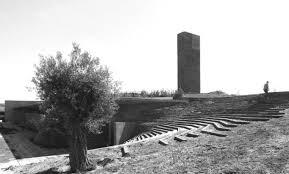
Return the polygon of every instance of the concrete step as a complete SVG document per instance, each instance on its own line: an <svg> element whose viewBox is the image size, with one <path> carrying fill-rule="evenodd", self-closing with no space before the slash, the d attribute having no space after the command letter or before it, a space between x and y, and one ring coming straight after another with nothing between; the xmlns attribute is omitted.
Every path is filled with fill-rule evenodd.
<svg viewBox="0 0 289 174"><path fill-rule="evenodd" d="M127 146L123 146L121 149L122 155L122 157L124 157L129 155L129 148Z"/></svg>
<svg viewBox="0 0 289 174"><path fill-rule="evenodd" d="M157 134L158 135L163 133L163 132L155 130L151 130L151 132Z"/></svg>
<svg viewBox="0 0 289 174"><path fill-rule="evenodd" d="M257 113L261 114L272 115L284 115L284 113L280 112L271 112L265 111L261 111Z"/></svg>
<svg viewBox="0 0 289 174"><path fill-rule="evenodd" d="M170 125L178 127L180 129L181 128L189 130L192 129L187 126L180 123L170 123L166 125Z"/></svg>
<svg viewBox="0 0 289 174"><path fill-rule="evenodd" d="M216 119L212 118L198 118L197 120L211 121L212 122L218 123L223 126L226 127L237 127L237 125L235 124L230 124L226 122Z"/></svg>
<svg viewBox="0 0 289 174"><path fill-rule="evenodd" d="M213 114L215 115L211 115L205 116L207 115L199 116L190 116L190 118L205 118L210 117L219 118L223 116L237 117L241 116L239 117L256 117L271 118L279 118L284 116L281 114L276 115L262 114ZM189 116L186 116L186 118L189 118Z"/></svg>
<svg viewBox="0 0 289 174"><path fill-rule="evenodd" d="M214 116L210 115L206 116L196 115L198 116L191 116L193 117L187 116L184 118L181 119L183 120L190 121L190 120L198 118L199 119L210 119L215 120L226 121L230 123L237 124L249 124L250 122L235 120L224 118Z"/></svg>
<svg viewBox="0 0 289 174"><path fill-rule="evenodd" d="M262 113L258 112L260 113L246 113L238 114L230 113L232 114L228 113L218 113L213 115L217 117L220 116L246 116L250 117L255 116L277 116L275 117L279 116L283 116L284 115L283 113L273 114L266 113Z"/></svg>
<svg viewBox="0 0 289 174"><path fill-rule="evenodd" d="M254 111L266 111L273 112L277 112L283 109L279 108L275 108L267 107L265 108L253 108L245 110L246 109L241 109L237 110L239 109L234 110L230 110L232 111L235 112L233 111L239 112Z"/></svg>
<svg viewBox="0 0 289 174"><path fill-rule="evenodd" d="M164 133L166 133L170 131L160 128L155 127L150 130L155 131L161 132Z"/></svg>
<svg viewBox="0 0 289 174"><path fill-rule="evenodd" d="M280 118L284 116L282 115L270 115L256 114L248 114L246 115L238 115L240 116L232 115L219 115L216 117L225 116L229 116L233 118L236 117L240 117L238 116L243 117L255 117L266 118L270 118L268 119L273 118Z"/></svg>
<svg viewBox="0 0 289 174"><path fill-rule="evenodd" d="M212 119L224 121L235 124L248 124L251 122L246 121L242 121L233 119L223 118L212 118Z"/></svg>
<svg viewBox="0 0 289 174"><path fill-rule="evenodd" d="M227 135L215 132L204 130L202 130L201 133L206 134L212 135L220 137L226 137Z"/></svg>
<svg viewBox="0 0 289 174"><path fill-rule="evenodd" d="M265 118L255 117L242 117L238 116L237 118L237 116L233 117L227 116L220 116L220 118L225 118L234 119L248 121L266 121L271 120L269 118Z"/></svg>
<svg viewBox="0 0 289 174"><path fill-rule="evenodd" d="M146 135L148 135L150 137L154 137L156 135L151 134L153 133L147 132Z"/></svg>
<svg viewBox="0 0 289 174"><path fill-rule="evenodd" d="M281 113L278 111L271 111L261 110L259 111L250 111L236 112L231 112L219 113L222 114L235 114L233 115L240 114L247 114L245 115L252 114L256 114L260 113L270 115L277 115Z"/></svg>
<svg viewBox="0 0 289 174"><path fill-rule="evenodd" d="M210 124L217 130L220 131L231 131L231 130L223 127L223 126L218 123L213 122L213 123Z"/></svg>
<svg viewBox="0 0 289 174"><path fill-rule="evenodd" d="M188 129L189 130L193 127L194 128L198 128L198 126L196 126L196 125L184 122L171 122L169 123L168 124L168 125L172 125L177 127L180 128Z"/></svg>
<svg viewBox="0 0 289 174"><path fill-rule="evenodd" d="M216 130L221 131L230 131L230 129L223 128L222 126L217 123L216 123L212 121L206 121L199 119L197 119L190 122L193 122L205 124L209 124L213 126Z"/></svg>
<svg viewBox="0 0 289 174"><path fill-rule="evenodd" d="M225 127L230 127L231 128L239 126L236 124L231 124L223 120L216 119L212 119L208 118L204 120L210 120L218 123Z"/></svg>
<svg viewBox="0 0 289 174"><path fill-rule="evenodd" d="M159 145L160 144L165 146L169 144L167 140L165 139L160 139L159 141Z"/></svg>
<svg viewBox="0 0 289 174"><path fill-rule="evenodd" d="M187 139L185 137L181 136L175 136L174 139L175 140L180 142L187 141Z"/></svg>
<svg viewBox="0 0 289 174"><path fill-rule="evenodd" d="M159 134L153 131L151 131L151 135L152 134L155 136L159 135Z"/></svg>
<svg viewBox="0 0 289 174"><path fill-rule="evenodd" d="M188 119L184 120L186 119L182 120L184 119L180 119L175 122L180 123L181 123L185 125L189 125L187 126L191 125L197 128L200 126L206 126L208 125L203 123L197 122L196 122L193 120Z"/></svg>
<svg viewBox="0 0 289 174"><path fill-rule="evenodd" d="M160 125L158 125L153 128L155 128L164 129L162 130L172 131L177 129L172 128L168 128L164 126Z"/></svg>
<svg viewBox="0 0 289 174"><path fill-rule="evenodd" d="M158 127L167 128L165 129L174 130L178 130L178 127L171 125L170 125L166 123L158 125Z"/></svg>
<svg viewBox="0 0 289 174"><path fill-rule="evenodd" d="M199 137L199 133L189 132L185 135L188 137L195 137L193 138L198 137Z"/></svg>

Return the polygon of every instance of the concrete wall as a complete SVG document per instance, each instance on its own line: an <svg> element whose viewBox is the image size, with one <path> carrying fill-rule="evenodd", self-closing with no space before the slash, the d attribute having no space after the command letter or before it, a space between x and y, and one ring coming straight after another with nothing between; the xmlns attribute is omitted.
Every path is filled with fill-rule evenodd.
<svg viewBox="0 0 289 174"><path fill-rule="evenodd" d="M38 104L41 102L39 101L22 101L6 100L5 103L5 121L8 121L17 124L25 122L26 118L30 117L30 116L27 112L25 115L25 112L21 110L18 110L19 108L26 107ZM37 117L34 112L31 116L32 117ZM40 114L38 114L39 116L40 118Z"/></svg>
<svg viewBox="0 0 289 174"><path fill-rule="evenodd" d="M132 138L135 134L135 129L137 124L132 122L114 122L113 127L113 144L115 145L124 143L124 142L130 138Z"/></svg>
<svg viewBox="0 0 289 174"><path fill-rule="evenodd" d="M183 32L178 34L177 38L178 46L178 88L182 88L185 93L200 93L200 37L187 32Z"/></svg>
<svg viewBox="0 0 289 174"><path fill-rule="evenodd" d="M113 122L144 122L151 121L155 119L157 119L157 117L153 116L143 115L144 112L159 108L182 104L186 103L186 101L175 100L169 99L165 100L155 99L154 98L150 99L139 99L133 98L130 100L126 99L122 99L118 101L117 102L119 106L119 110L118 111L113 118Z"/></svg>

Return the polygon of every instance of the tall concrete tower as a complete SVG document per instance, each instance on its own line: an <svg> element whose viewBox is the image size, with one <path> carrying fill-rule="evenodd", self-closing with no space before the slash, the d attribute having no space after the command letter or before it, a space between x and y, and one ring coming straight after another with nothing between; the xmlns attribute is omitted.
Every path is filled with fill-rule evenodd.
<svg viewBox="0 0 289 174"><path fill-rule="evenodd" d="M178 34L177 38L178 42L178 88L182 88L185 93L200 93L200 36L196 35L187 32L183 32Z"/></svg>

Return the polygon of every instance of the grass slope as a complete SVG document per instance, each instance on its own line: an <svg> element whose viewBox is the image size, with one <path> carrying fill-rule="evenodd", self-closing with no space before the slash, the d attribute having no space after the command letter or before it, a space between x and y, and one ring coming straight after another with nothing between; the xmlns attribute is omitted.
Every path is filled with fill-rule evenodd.
<svg viewBox="0 0 289 174"><path fill-rule="evenodd" d="M186 142L179 142L171 141L168 146L161 146L156 142L140 143L130 146L130 157L122 157L119 148L106 148L89 151L89 156L95 164L105 158L111 158L113 161L104 167L97 165L97 169L88 173L145 173L149 174L154 173L204 173L243 174L262 174L269 173L274 174L289 173L289 117L288 112L284 117L277 119L272 119L266 122L253 122L247 125L241 125L229 132L225 132L229 135L224 138L216 137L208 135L203 135L197 138L191 138ZM53 159L42 162L36 164L32 164L20 167L11 167L5 171L15 173L52 173L52 171L63 171L67 169L68 160L66 156L58 159Z"/></svg>

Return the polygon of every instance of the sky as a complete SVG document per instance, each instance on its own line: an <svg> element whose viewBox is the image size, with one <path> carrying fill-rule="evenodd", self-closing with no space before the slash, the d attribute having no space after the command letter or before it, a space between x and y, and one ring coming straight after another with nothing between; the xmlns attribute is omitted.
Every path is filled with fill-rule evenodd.
<svg viewBox="0 0 289 174"><path fill-rule="evenodd" d="M201 40L201 92L203 93L220 90L230 94L246 94L261 93L265 82L270 81L270 91L289 91L289 82L286 77L289 73L288 63L289 53L289 2L285 0L217 0L87 0L0 0L0 72L1 76L0 89L0 102L7 100L33 100L37 98L36 92L27 90L33 86L31 80L34 75L34 65L39 63L39 55L55 55L56 51L61 51L66 57L72 49L72 42L78 42L81 48L100 58L101 64L108 66L115 80L122 82L122 91L128 91L155 90L160 89L173 90L177 89L177 34L184 31L199 35Z"/></svg>

